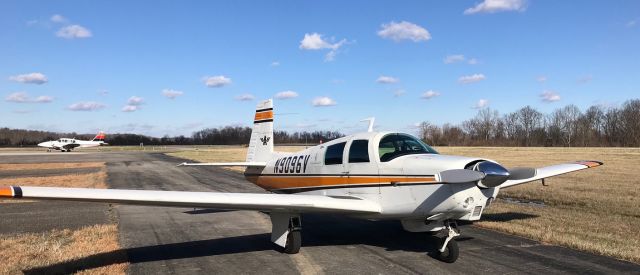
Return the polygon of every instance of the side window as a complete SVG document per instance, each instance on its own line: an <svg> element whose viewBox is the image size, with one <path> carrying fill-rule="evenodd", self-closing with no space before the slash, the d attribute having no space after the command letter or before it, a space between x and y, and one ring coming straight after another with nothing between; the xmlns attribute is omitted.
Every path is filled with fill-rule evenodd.
<svg viewBox="0 0 640 275"><path fill-rule="evenodd" d="M325 159L324 161L325 165L343 164L342 163L344 149L346 142L342 142L342 143L335 144L327 147L325 155Z"/></svg>
<svg viewBox="0 0 640 275"><path fill-rule="evenodd" d="M349 163L356 163L369 162L368 145L368 140L354 140L351 144L349 152Z"/></svg>

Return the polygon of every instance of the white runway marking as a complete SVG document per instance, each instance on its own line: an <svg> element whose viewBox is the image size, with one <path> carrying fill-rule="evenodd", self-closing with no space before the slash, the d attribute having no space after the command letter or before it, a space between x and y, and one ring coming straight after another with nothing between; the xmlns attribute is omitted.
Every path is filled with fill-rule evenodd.
<svg viewBox="0 0 640 275"><path fill-rule="evenodd" d="M0 156L23 156L44 155L59 156L62 155L83 155L88 153L82 152L2 152L1 154L0 152Z"/></svg>

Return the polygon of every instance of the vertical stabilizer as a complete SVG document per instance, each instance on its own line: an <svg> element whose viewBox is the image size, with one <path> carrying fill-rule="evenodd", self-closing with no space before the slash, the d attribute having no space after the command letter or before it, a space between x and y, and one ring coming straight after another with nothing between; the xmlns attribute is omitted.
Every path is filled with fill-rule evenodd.
<svg viewBox="0 0 640 275"><path fill-rule="evenodd" d="M273 110L273 103L272 99L259 102L256 109L253 128L247 154L246 162L265 162L270 159L273 152L273 117L274 119Z"/></svg>

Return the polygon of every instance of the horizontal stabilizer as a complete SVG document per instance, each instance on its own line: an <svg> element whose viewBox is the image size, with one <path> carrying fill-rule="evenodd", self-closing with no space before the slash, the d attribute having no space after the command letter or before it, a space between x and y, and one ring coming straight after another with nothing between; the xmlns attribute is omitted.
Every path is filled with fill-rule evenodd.
<svg viewBox="0 0 640 275"><path fill-rule="evenodd" d="M235 167L233 166L240 167L262 167L266 166L266 162L237 162L215 163L189 163L185 162L178 165L179 166L220 166Z"/></svg>

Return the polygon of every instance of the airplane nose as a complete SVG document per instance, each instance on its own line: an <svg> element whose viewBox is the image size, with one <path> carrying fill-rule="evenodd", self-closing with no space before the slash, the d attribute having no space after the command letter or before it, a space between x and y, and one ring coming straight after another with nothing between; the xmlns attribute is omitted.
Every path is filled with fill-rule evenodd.
<svg viewBox="0 0 640 275"><path fill-rule="evenodd" d="M39 146L46 146L45 143L47 142L42 142L37 145Z"/></svg>

